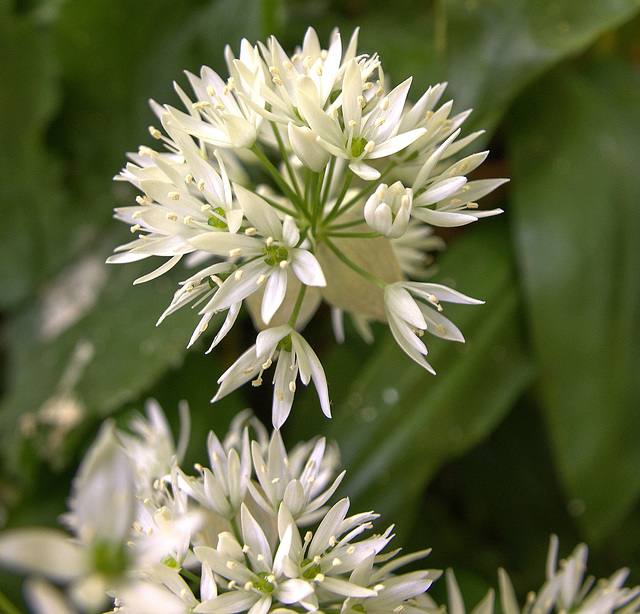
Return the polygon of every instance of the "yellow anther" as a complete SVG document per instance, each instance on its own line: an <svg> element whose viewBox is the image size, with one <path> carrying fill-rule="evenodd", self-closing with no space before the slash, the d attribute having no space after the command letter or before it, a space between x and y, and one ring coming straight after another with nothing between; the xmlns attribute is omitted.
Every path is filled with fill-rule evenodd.
<svg viewBox="0 0 640 614"><path fill-rule="evenodd" d="M275 485L276 484L277 484L281 481L279 477L278 477L271 479L271 483Z"/></svg>
<svg viewBox="0 0 640 614"><path fill-rule="evenodd" d="M194 180L193 174L189 173L185 176L185 183L188 184L192 183Z"/></svg>
<svg viewBox="0 0 640 614"><path fill-rule="evenodd" d="M364 97L365 96L359 95L357 98L357 102L359 107L362 109L366 106L366 101Z"/></svg>
<svg viewBox="0 0 640 614"><path fill-rule="evenodd" d="M138 234L138 238L146 242L149 240L147 236L145 235L140 234L139 236Z"/></svg>
<svg viewBox="0 0 640 614"><path fill-rule="evenodd" d="M253 227L250 227L245 230L245 234L248 236L254 236L257 234L257 230Z"/></svg>
<svg viewBox="0 0 640 614"><path fill-rule="evenodd" d="M254 371L254 368L252 367L248 367L244 369L243 368L243 373L248 375Z"/></svg>
<svg viewBox="0 0 640 614"><path fill-rule="evenodd" d="M380 108L384 111L386 111L388 109L389 105L389 99L390 98L386 97L381 101L380 106Z"/></svg>
<svg viewBox="0 0 640 614"><path fill-rule="evenodd" d="M236 248L229 250L229 257L235 258L236 257L242 256L242 249L240 248Z"/></svg>
<svg viewBox="0 0 640 614"><path fill-rule="evenodd" d="M376 591L381 591L385 588L383 584L378 584L373 587L373 589Z"/></svg>
<svg viewBox="0 0 640 614"><path fill-rule="evenodd" d="M272 80L274 84L278 86L282 86L283 84L282 80L278 77L273 77Z"/></svg>
<svg viewBox="0 0 640 614"><path fill-rule="evenodd" d="M277 400L282 402L284 398L283 392L280 390L276 390L275 393Z"/></svg>
<svg viewBox="0 0 640 614"><path fill-rule="evenodd" d="M258 286L265 282L267 278L267 276L263 274L261 274L256 281L256 285L258 285Z"/></svg>
<svg viewBox="0 0 640 614"><path fill-rule="evenodd" d="M262 383L263 381L261 377L259 377L257 378L251 382L252 386L255 387L259 387Z"/></svg>
<svg viewBox="0 0 640 614"><path fill-rule="evenodd" d="M180 193L176 191L172 191L168 193L168 197L173 200L179 200L180 196Z"/></svg>
<svg viewBox="0 0 640 614"><path fill-rule="evenodd" d="M210 85L208 85L206 89L208 95L212 97L215 97L216 93L214 88Z"/></svg>
<svg viewBox="0 0 640 614"><path fill-rule="evenodd" d="M244 586L245 591L246 590L250 590L254 588L254 584L250 581L247 581Z"/></svg>
<svg viewBox="0 0 640 614"><path fill-rule="evenodd" d="M472 209L477 209L479 206L477 202L470 202L468 203L467 204L467 208Z"/></svg>
<svg viewBox="0 0 640 614"><path fill-rule="evenodd" d="M262 364L262 368L265 370L269 368L272 364L272 360L270 358Z"/></svg>
<svg viewBox="0 0 640 614"><path fill-rule="evenodd" d="M139 224L135 224L130 228L130 232L133 233L134 233L141 229L141 225Z"/></svg>
<svg viewBox="0 0 640 614"><path fill-rule="evenodd" d="M156 139L160 139L162 137L162 133L158 129L153 126L149 126L148 129L151 136Z"/></svg>
<svg viewBox="0 0 640 614"><path fill-rule="evenodd" d="M265 240L267 246L270 247L272 246L274 242L274 238L270 236L266 238L266 242Z"/></svg>
<svg viewBox="0 0 640 614"><path fill-rule="evenodd" d="M226 108L223 104L218 102L219 103L214 104L214 106L213 108L218 111L225 111L226 109Z"/></svg>
<svg viewBox="0 0 640 614"><path fill-rule="evenodd" d="M197 187L199 191L204 191L205 185L205 183L203 179L202 179L197 183Z"/></svg>
<svg viewBox="0 0 640 614"><path fill-rule="evenodd" d="M201 206L201 212L205 212L212 209L212 206L209 204L205 204Z"/></svg>
<svg viewBox="0 0 640 614"><path fill-rule="evenodd" d="M445 330L442 324L438 324L436 327L436 330L442 335L446 334L445 333Z"/></svg>
<svg viewBox="0 0 640 614"><path fill-rule="evenodd" d="M234 276L235 280L238 281L242 278L243 274L243 270L241 269L237 269L239 270L235 271Z"/></svg>
<svg viewBox="0 0 640 614"><path fill-rule="evenodd" d="M136 195L136 201L139 205L143 206L147 206L150 205L152 201L149 197L145 195L145 196L138 195L137 197Z"/></svg>
<svg viewBox="0 0 640 614"><path fill-rule="evenodd" d="M270 68L269 66L269 71L272 75L276 76L280 75L280 70L275 66L271 66Z"/></svg>
<svg viewBox="0 0 640 614"><path fill-rule="evenodd" d="M315 69L317 76L322 76L323 72L322 66L321 65L317 65Z"/></svg>
<svg viewBox="0 0 640 614"><path fill-rule="evenodd" d="M212 104L208 101L199 101L192 104L192 108L195 110L199 110L205 107L210 107Z"/></svg>
<svg viewBox="0 0 640 614"><path fill-rule="evenodd" d="M199 332L205 332L208 326L208 322L206 321L202 323L199 330L201 331Z"/></svg>
<svg viewBox="0 0 640 614"><path fill-rule="evenodd" d="M226 567L230 569L230 570L234 570L237 569L237 563L234 561L230 560L226 562Z"/></svg>
<svg viewBox="0 0 640 614"><path fill-rule="evenodd" d="M279 267L284 270L288 268L289 264L288 261L284 260L279 263Z"/></svg>
<svg viewBox="0 0 640 614"><path fill-rule="evenodd" d="M256 557L259 562L263 562L265 559L264 555L260 553L258 553L257 557Z"/></svg>
<svg viewBox="0 0 640 614"><path fill-rule="evenodd" d="M342 565L342 561L337 557L336 557L331 561L332 566L336 567L337 566Z"/></svg>
<svg viewBox="0 0 640 614"><path fill-rule="evenodd" d="M185 224L188 224L192 222L193 220L193 216L189 215L186 215L183 220L184 225Z"/></svg>
<svg viewBox="0 0 640 614"><path fill-rule="evenodd" d="M296 385L294 381L291 381L289 384L289 388L292 393L294 393L296 389Z"/></svg>
<svg viewBox="0 0 640 614"><path fill-rule="evenodd" d="M140 217L141 216L141 212L139 211L137 211L132 214L132 219L136 219Z"/></svg>
<svg viewBox="0 0 640 614"><path fill-rule="evenodd" d="M386 117L379 117L374 123L375 127L379 127L383 125L386 121Z"/></svg>
<svg viewBox="0 0 640 614"><path fill-rule="evenodd" d="M337 541L337 539L335 535L332 535L329 539L329 545L332 547L336 545Z"/></svg>
<svg viewBox="0 0 640 614"><path fill-rule="evenodd" d="M166 218L169 220L173 221L177 221L178 217L177 214L170 212L169 212L166 214Z"/></svg>
<svg viewBox="0 0 640 614"><path fill-rule="evenodd" d="M364 151L367 153L371 153L375 147L376 144L375 141L371 140L369 141L368 141L364 148Z"/></svg>

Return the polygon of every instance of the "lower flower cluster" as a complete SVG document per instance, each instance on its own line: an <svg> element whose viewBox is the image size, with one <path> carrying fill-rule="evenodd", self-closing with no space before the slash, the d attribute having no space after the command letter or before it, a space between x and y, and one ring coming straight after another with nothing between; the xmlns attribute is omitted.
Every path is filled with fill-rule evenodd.
<svg viewBox="0 0 640 614"><path fill-rule="evenodd" d="M436 614L444 611L426 593L441 572L427 569L401 570L427 556L428 550L399 556L399 550L389 550L393 526L378 534L372 527L379 516L372 511L350 515L347 497L327 505L342 481L337 450L320 437L286 451L278 429L271 434L248 410L237 415L223 441L212 432L208 434L208 467L196 464L193 476L179 468L187 441L184 436L176 446L162 410L154 401L147 404L147 417L137 416L127 434L107 421L84 458L73 483L68 512L63 519L71 534L53 529L12 529L0 533L0 564L28 574L24 597L35 614L111 611L123 614L269 614L318 613L343 614ZM507 574L500 569L500 597L505 614L565 612L634 614L640 610L640 590L623 587L629 570L621 569L605 581L585 580L587 549L583 544L557 566L558 543L554 536L550 548L546 582L537 594L532 593L521 610ZM465 614L464 602L452 571L446 572L450 614ZM494 614L494 594L491 590L471 614ZM188 412L182 407L183 432L188 432Z"/></svg>

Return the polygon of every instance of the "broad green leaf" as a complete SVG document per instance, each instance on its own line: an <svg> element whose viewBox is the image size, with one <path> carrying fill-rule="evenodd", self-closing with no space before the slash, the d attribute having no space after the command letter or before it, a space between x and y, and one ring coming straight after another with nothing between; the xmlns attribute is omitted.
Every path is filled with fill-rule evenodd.
<svg viewBox="0 0 640 614"><path fill-rule="evenodd" d="M170 301L179 280L187 275L180 265L169 274L145 284L131 287L132 279L154 268L150 260L138 265L105 265L104 260L110 251L102 247L69 269L64 270L39 301L7 324L7 366L6 391L0 409L0 429L3 455L15 470L23 442L28 441L44 459L59 467L68 461L67 439L70 434L77 438L86 428L148 392L169 370L178 368L182 363L186 345L198 320L197 314L188 308L171 315L156 329L155 323ZM201 383L212 397L215 391L215 379L223 370L221 361L231 362L222 351L214 356L203 357L211 375ZM180 390L181 398L189 397L188 390ZM175 411L175 406L166 408L167 413ZM212 331L218 330L213 322Z"/></svg>
<svg viewBox="0 0 640 614"><path fill-rule="evenodd" d="M444 54L440 77L451 83L447 93L453 97L460 109L471 108L476 110L470 120L474 128L493 129L518 93L546 70L564 58L587 48L602 34L632 18L640 9L640 0L601 0L597 1L563 0L542 3L535 0L443 0L441 13Z"/></svg>
<svg viewBox="0 0 640 614"><path fill-rule="evenodd" d="M334 418L322 430L338 442L347 474L344 490L355 500L354 509L374 509L406 528L413 507L426 484L444 463L462 454L492 431L532 379L533 373L519 334L518 300L504 223L495 220L484 223L486 228L475 228L453 245L441 262L440 282L455 284L457 289L486 300L485 306L445 306L445 313L460 326L468 342L462 345L424 338L430 350L429 359L439 373L434 377L413 363L397 346L386 328L376 328L377 334L386 337L356 369L341 367L351 384L345 398L334 398ZM308 427L309 412L300 420L305 408L301 406L296 415L296 436ZM334 376L340 377L336 361L329 361L325 367L330 385Z"/></svg>
<svg viewBox="0 0 640 614"><path fill-rule="evenodd" d="M72 225L62 188L60 162L45 145L45 132L60 103L60 93L57 84L57 69L54 61L48 52L48 35L36 23L26 17L17 18L0 8L0 107L2 111L0 118L0 175L3 179L2 195L0 199L0 242L2 249L0 260L0 308L13 307L31 293L36 285L41 282L64 261L63 243L59 234Z"/></svg>
<svg viewBox="0 0 640 614"><path fill-rule="evenodd" d="M639 499L640 425L640 255L640 185L638 181L640 130L640 73L628 67L609 60L581 70L566 68L555 72L527 92L516 105L508 133L512 161L513 215L519 262L524 285L528 322L540 374L540 394L554 447L554 453L564 488L589 539L602 541Z"/></svg>

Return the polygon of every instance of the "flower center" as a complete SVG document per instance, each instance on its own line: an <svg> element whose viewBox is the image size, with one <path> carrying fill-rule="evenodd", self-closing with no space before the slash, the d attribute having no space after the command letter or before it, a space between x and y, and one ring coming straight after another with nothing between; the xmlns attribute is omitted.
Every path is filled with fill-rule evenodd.
<svg viewBox="0 0 640 614"><path fill-rule="evenodd" d="M110 542L105 540L102 540L95 543L92 549L91 554L94 569L104 575L110 577L119 575L126 569L127 563L127 557L123 544Z"/></svg>
<svg viewBox="0 0 640 614"><path fill-rule="evenodd" d="M361 156L364 152L367 144L367 140L363 137L357 137L352 140L351 147L351 155L355 158Z"/></svg>
<svg viewBox="0 0 640 614"><path fill-rule="evenodd" d="M225 210L221 207L217 207L211 210L215 215L211 216L207 221L208 225L223 230L227 229L226 216Z"/></svg>
<svg viewBox="0 0 640 614"><path fill-rule="evenodd" d="M264 247L263 251L265 257L265 263L271 266L277 266L283 261L287 260L288 256L288 252L286 248L281 246L272 245Z"/></svg>
<svg viewBox="0 0 640 614"><path fill-rule="evenodd" d="M255 588L261 592L266 593L272 593L275 587L267 578L271 575L267 572L259 572L257 575L258 579L255 583Z"/></svg>

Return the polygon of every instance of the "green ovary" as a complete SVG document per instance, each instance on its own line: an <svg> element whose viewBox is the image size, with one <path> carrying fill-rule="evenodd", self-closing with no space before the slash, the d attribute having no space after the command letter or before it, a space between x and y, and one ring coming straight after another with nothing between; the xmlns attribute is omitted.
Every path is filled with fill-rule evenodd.
<svg viewBox="0 0 640 614"><path fill-rule="evenodd" d="M263 252L265 256L265 263L271 266L276 266L280 264L280 262L286 261L288 258L288 252L286 248L279 246L272 245L264 248Z"/></svg>
<svg viewBox="0 0 640 614"><path fill-rule="evenodd" d="M364 152L368 141L362 137L357 137L352 140L351 145L351 155L355 158L360 157Z"/></svg>
<svg viewBox="0 0 640 614"><path fill-rule="evenodd" d="M228 226L225 220L226 218L226 213L224 209L220 207L217 207L211 210L215 214L207 220L208 225L219 229L226 230Z"/></svg>

